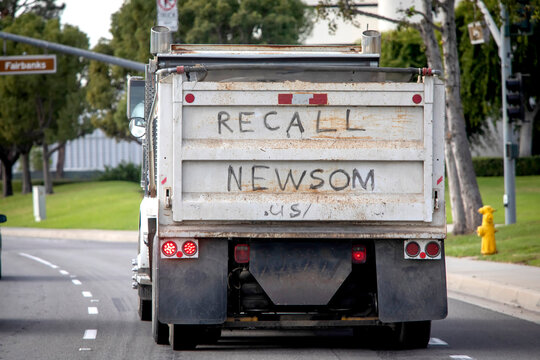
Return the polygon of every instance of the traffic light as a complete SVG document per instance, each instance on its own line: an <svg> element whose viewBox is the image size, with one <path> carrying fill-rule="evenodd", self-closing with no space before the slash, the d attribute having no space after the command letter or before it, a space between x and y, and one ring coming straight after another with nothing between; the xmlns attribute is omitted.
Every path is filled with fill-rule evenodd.
<svg viewBox="0 0 540 360"><path fill-rule="evenodd" d="M506 83L506 95L507 105L506 109L508 116L509 120L524 120L524 102L523 79L521 73L517 73L512 77L507 78Z"/></svg>
<svg viewBox="0 0 540 360"><path fill-rule="evenodd" d="M531 20L533 12L533 6L530 4L530 0L517 0L516 2L515 15L512 20L510 27L510 35L533 35L533 23Z"/></svg>

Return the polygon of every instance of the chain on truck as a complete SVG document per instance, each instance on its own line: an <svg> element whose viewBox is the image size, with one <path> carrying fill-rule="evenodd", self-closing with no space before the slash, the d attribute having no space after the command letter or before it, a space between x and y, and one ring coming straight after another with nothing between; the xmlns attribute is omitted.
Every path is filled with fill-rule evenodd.
<svg viewBox="0 0 540 360"><path fill-rule="evenodd" d="M139 253L133 261L134 288L138 290L140 318L152 321L153 337L158 344L170 343L174 349L186 349L218 341L223 329L257 329L350 328L359 342L378 333L386 343L405 348L427 347L432 320L446 318L447 307L444 247L446 232L444 197L444 88L436 70L379 67L380 35L374 31L365 31L362 46L171 45L169 29L157 26L151 30L151 58L144 78L129 78L128 114L131 133L142 140L144 156L141 184L145 193L140 208Z"/></svg>

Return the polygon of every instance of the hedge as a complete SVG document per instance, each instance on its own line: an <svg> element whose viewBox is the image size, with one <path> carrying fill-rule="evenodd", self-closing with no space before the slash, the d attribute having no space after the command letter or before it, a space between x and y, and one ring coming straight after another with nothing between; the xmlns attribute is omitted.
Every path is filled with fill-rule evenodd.
<svg viewBox="0 0 540 360"><path fill-rule="evenodd" d="M476 176L486 177L495 176L504 176L503 158L478 157L473 159L473 164ZM540 155L516 159L516 176L540 175Z"/></svg>

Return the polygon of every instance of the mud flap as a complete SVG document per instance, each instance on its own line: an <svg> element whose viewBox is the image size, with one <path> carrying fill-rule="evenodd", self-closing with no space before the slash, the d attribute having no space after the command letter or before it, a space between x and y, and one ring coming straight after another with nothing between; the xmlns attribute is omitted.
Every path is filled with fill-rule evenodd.
<svg viewBox="0 0 540 360"><path fill-rule="evenodd" d="M384 322L396 322L434 320L446 318L447 312L447 297L444 252L444 242L442 252L442 260L404 260L403 240L375 240L379 319Z"/></svg>
<svg viewBox="0 0 540 360"><path fill-rule="evenodd" d="M160 322L168 324L181 324L185 325L206 324L221 324L226 320L227 302L227 241L222 239L199 239L199 259L158 259L159 267L157 271L158 299L158 318Z"/></svg>

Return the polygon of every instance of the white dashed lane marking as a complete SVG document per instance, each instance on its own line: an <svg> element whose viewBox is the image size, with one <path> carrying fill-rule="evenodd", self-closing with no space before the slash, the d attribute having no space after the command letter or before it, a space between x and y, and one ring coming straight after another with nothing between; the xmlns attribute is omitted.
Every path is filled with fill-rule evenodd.
<svg viewBox="0 0 540 360"><path fill-rule="evenodd" d="M45 260L35 256L30 255L26 253L19 253L19 255L30 259L45 265L50 267L57 270L58 266L51 263Z"/></svg>
<svg viewBox="0 0 540 360"><path fill-rule="evenodd" d="M432 346L448 346L448 343L438 338L430 338L429 345Z"/></svg>
<svg viewBox="0 0 540 360"><path fill-rule="evenodd" d="M98 313L98 308L96 307L88 307L88 314L91 315L97 315Z"/></svg>
<svg viewBox="0 0 540 360"><path fill-rule="evenodd" d="M473 360L475 359L471 357L466 355L450 355L450 358L456 360Z"/></svg>
<svg viewBox="0 0 540 360"><path fill-rule="evenodd" d="M97 329L87 329L84 334L83 337L84 340L95 340L97 336Z"/></svg>
<svg viewBox="0 0 540 360"><path fill-rule="evenodd" d="M27 258L47 266L53 269L58 269L60 267L48 261L38 257L25 253L19 253L20 256ZM83 340L95 340L97 336L97 329L88 329L84 331ZM60 274L65 276L69 275L74 285L82 285L80 280L76 279L76 275L70 275L69 272L65 270L58 270ZM93 315L98 315L98 307L88 307L88 314ZM91 298L92 296L91 292L87 291L82 291L82 295L87 298ZM91 351L91 348L83 347L85 348L79 348L79 351ZM92 298L91 302L97 302L100 300L93 300Z"/></svg>

